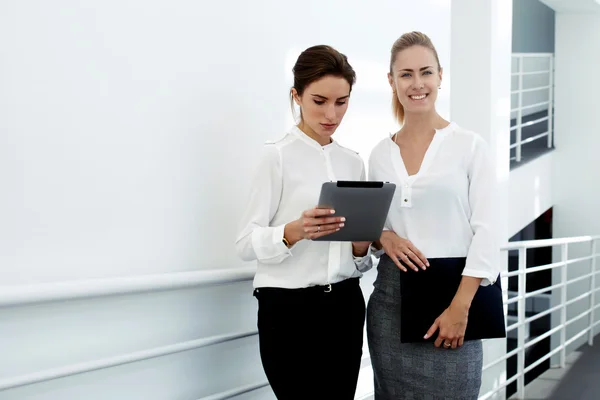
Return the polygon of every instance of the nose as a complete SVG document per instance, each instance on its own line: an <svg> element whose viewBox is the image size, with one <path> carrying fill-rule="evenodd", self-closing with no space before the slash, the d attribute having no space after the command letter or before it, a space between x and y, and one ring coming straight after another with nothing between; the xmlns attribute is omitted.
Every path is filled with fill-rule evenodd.
<svg viewBox="0 0 600 400"><path fill-rule="evenodd" d="M422 81L420 77L418 76L416 76L414 82L414 88L416 89L420 89L424 86Z"/></svg>
<svg viewBox="0 0 600 400"><path fill-rule="evenodd" d="M335 121L336 115L336 113L335 104L331 104L326 108L325 113L325 118L330 121Z"/></svg>

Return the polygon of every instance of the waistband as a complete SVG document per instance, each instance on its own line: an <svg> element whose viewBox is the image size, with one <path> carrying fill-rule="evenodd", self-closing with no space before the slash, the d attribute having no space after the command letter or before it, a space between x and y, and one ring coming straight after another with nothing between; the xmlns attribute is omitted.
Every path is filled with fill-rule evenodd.
<svg viewBox="0 0 600 400"><path fill-rule="evenodd" d="M356 277L357 278L349 278L333 284L321 285L317 285L304 288L289 288L267 287L259 287L254 290L255 295L260 293L271 294L305 295L334 293L332 292L345 291L354 288L359 287L360 282L360 278Z"/></svg>

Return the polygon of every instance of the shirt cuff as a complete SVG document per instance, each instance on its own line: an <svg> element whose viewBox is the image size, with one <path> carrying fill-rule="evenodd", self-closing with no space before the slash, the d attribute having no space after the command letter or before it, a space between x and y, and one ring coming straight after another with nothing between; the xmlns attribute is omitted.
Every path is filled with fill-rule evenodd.
<svg viewBox="0 0 600 400"><path fill-rule="evenodd" d="M274 227L273 232L273 239L274 243L280 250L289 253L291 256L291 250L295 245L295 244L291 246L288 248L283 241L284 236L285 224Z"/></svg>
<svg viewBox="0 0 600 400"><path fill-rule="evenodd" d="M371 245L369 250L374 257L376 258L380 258L385 252L386 251L382 248L378 250L378 249Z"/></svg>
<svg viewBox="0 0 600 400"><path fill-rule="evenodd" d="M357 263L361 262L364 259L371 256L371 246L369 246L367 250L367 253L363 256L354 256L354 254L353 253L353 258L356 264Z"/></svg>
<svg viewBox="0 0 600 400"><path fill-rule="evenodd" d="M464 269L462 275L477 278L483 278L479 286L486 286L494 284L499 277L499 274L494 274L490 272L478 270L468 269Z"/></svg>
<svg viewBox="0 0 600 400"><path fill-rule="evenodd" d="M292 254L290 249L284 244L283 239L285 225L256 229L252 234L252 242L254 251L258 260L262 262L271 263L279 263Z"/></svg>

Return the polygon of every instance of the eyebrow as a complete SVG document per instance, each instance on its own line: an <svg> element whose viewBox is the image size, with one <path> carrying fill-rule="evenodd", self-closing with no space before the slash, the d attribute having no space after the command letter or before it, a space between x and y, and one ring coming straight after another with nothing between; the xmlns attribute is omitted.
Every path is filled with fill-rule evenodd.
<svg viewBox="0 0 600 400"><path fill-rule="evenodd" d="M434 68L431 66L428 66L420 68L420 71L423 71L430 68ZM404 71L413 72L413 70L411 69L402 69L398 71Z"/></svg>
<svg viewBox="0 0 600 400"><path fill-rule="evenodd" d="M320 98L326 100L328 100L328 98L324 96L317 94L311 94L312 96ZM343 100L349 98L349 95L348 95L341 97L336 100L340 101L338 100Z"/></svg>

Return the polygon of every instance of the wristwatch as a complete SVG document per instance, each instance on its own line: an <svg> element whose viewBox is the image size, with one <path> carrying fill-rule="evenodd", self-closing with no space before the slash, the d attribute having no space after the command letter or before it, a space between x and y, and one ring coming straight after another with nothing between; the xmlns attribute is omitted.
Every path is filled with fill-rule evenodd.
<svg viewBox="0 0 600 400"><path fill-rule="evenodd" d="M290 244L288 240L284 237L283 236L282 241L288 249L290 246Z"/></svg>

